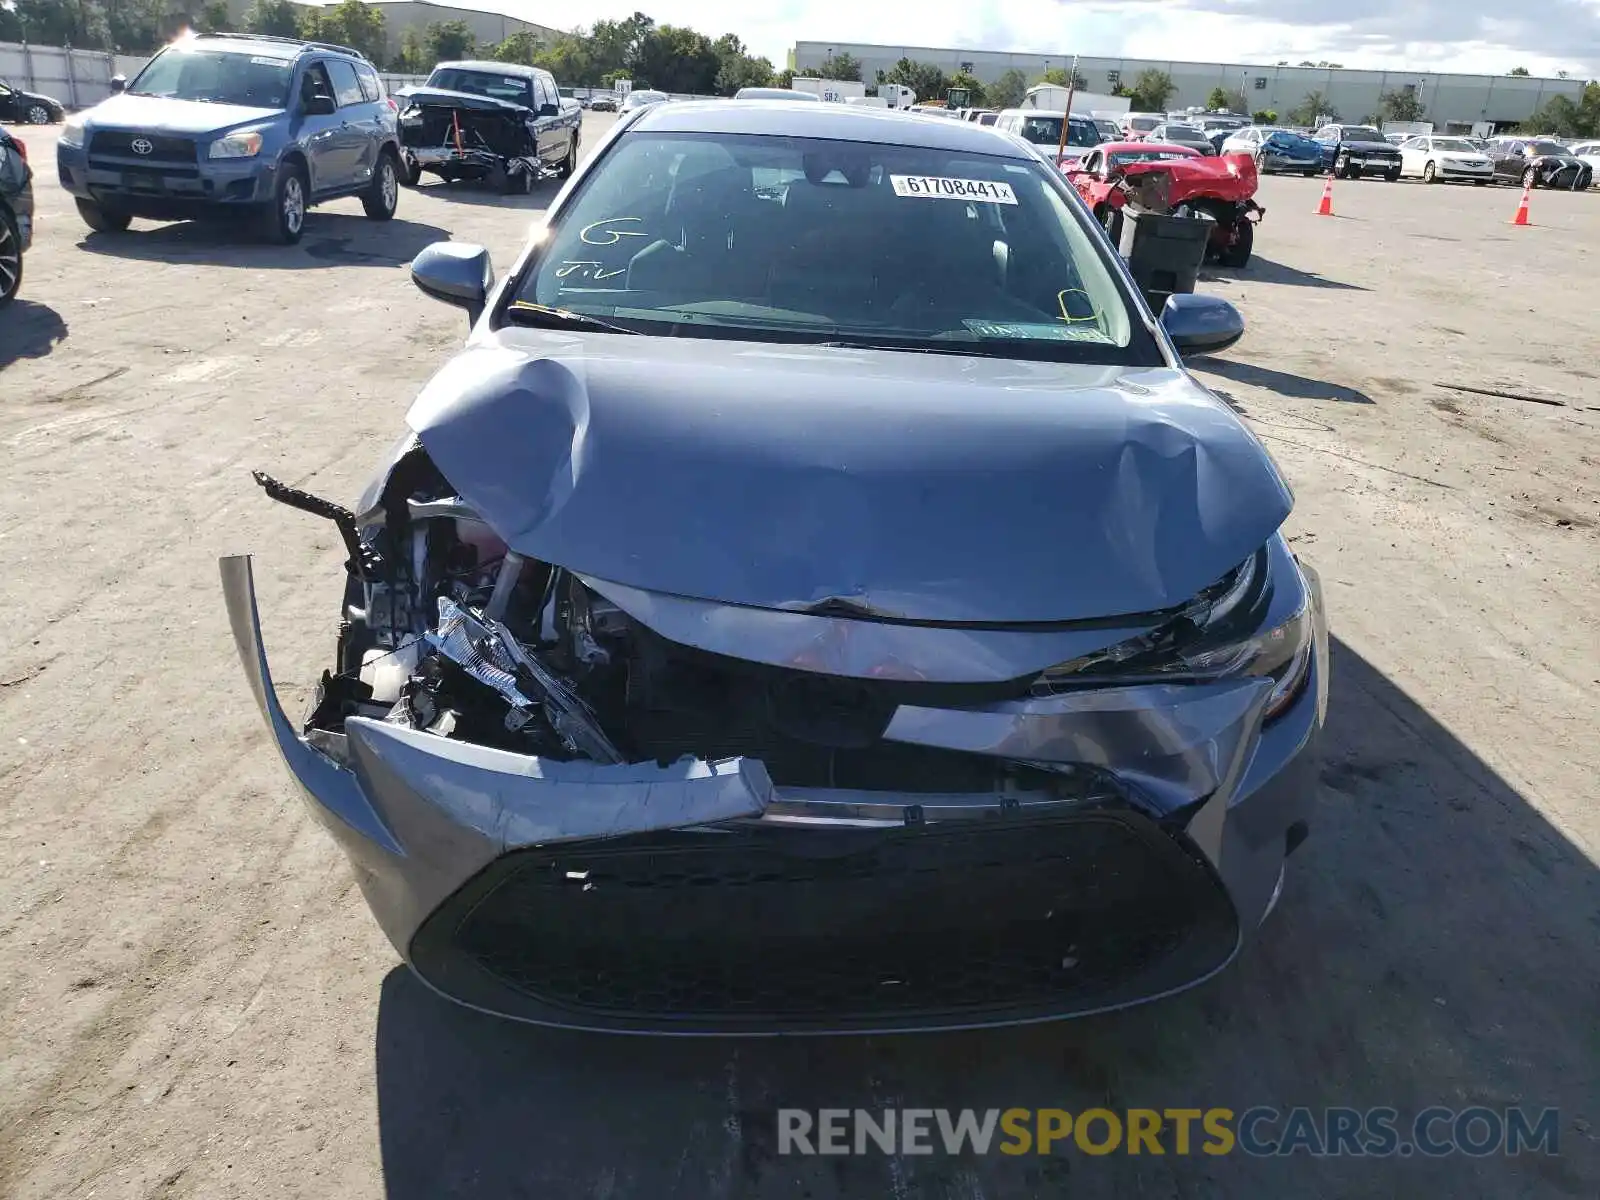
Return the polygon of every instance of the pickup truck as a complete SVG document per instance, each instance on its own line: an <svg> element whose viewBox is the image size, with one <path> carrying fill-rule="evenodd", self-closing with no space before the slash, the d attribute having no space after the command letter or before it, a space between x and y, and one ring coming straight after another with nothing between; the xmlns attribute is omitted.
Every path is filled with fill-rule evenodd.
<svg viewBox="0 0 1600 1200"><path fill-rule="evenodd" d="M478 180L507 193L527 193L549 173L565 179L577 164L583 111L577 100L561 96L552 74L536 67L497 62L465 61L438 64L423 85L396 92L403 159L401 181L414 188L425 171L447 180Z"/></svg>

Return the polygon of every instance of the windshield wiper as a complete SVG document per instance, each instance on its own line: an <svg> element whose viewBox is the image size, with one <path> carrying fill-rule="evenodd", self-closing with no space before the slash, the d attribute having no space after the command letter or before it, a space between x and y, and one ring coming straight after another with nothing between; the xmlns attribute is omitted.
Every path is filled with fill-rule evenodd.
<svg viewBox="0 0 1600 1200"><path fill-rule="evenodd" d="M506 310L507 318L517 325L544 328L571 328L634 335L637 331L592 316L554 307L523 301L515 301Z"/></svg>

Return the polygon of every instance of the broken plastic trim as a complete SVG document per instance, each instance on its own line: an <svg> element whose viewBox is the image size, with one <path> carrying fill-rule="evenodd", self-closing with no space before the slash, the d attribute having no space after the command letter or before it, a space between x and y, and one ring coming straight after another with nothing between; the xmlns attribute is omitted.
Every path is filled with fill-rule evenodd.
<svg viewBox="0 0 1600 1200"><path fill-rule="evenodd" d="M499 693L521 717L519 728L541 707L552 728L571 751L604 763L623 763L624 757L605 735L587 706L564 682L524 649L501 621L478 616L446 597L438 598L438 629L425 632L424 640L479 681Z"/></svg>
<svg viewBox="0 0 1600 1200"><path fill-rule="evenodd" d="M357 578L373 577L381 570L383 563L376 550L361 541L354 513L342 506L286 484L256 469L251 476L271 499L296 509L334 522L348 554L346 571Z"/></svg>

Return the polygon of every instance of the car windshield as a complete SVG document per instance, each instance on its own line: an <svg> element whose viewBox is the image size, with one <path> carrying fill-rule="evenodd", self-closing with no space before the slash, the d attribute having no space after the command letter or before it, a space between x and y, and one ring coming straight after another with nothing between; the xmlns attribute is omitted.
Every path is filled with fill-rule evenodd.
<svg viewBox="0 0 1600 1200"><path fill-rule="evenodd" d="M1286 130L1274 130L1266 133L1264 140L1267 144L1292 146L1297 145L1305 140L1302 135Z"/></svg>
<svg viewBox="0 0 1600 1200"><path fill-rule="evenodd" d="M1344 141L1359 141L1382 142L1386 140L1383 134L1376 129L1369 127L1361 127L1353 126L1344 128L1342 135Z"/></svg>
<svg viewBox="0 0 1600 1200"><path fill-rule="evenodd" d="M146 65L126 90L132 94L268 108L283 108L286 104L294 60L275 55L181 45L166 48Z"/></svg>
<svg viewBox="0 0 1600 1200"><path fill-rule="evenodd" d="M1534 141L1527 144L1527 153L1537 155L1555 155L1562 156L1568 154L1568 149L1556 143L1548 141Z"/></svg>
<svg viewBox="0 0 1600 1200"><path fill-rule="evenodd" d="M632 91L624 102L624 107L635 108L666 100L667 96L663 93L652 91Z"/></svg>
<svg viewBox="0 0 1600 1200"><path fill-rule="evenodd" d="M531 94L531 80L519 76L458 68L438 68L429 76L426 86L446 90L488 97L529 107Z"/></svg>
<svg viewBox="0 0 1600 1200"><path fill-rule="evenodd" d="M1125 151L1114 152L1110 156L1110 163L1114 168L1137 162L1170 160L1175 159L1192 159L1191 155L1182 153L1176 150L1151 150Z"/></svg>
<svg viewBox="0 0 1600 1200"><path fill-rule="evenodd" d="M1199 143L1207 140L1201 132L1190 127L1178 126L1167 126L1159 136L1174 143Z"/></svg>
<svg viewBox="0 0 1600 1200"><path fill-rule="evenodd" d="M1431 145L1434 150L1476 154L1477 150L1473 145L1461 139L1441 138L1434 138Z"/></svg>
<svg viewBox="0 0 1600 1200"><path fill-rule="evenodd" d="M1054 147L1060 144L1063 117L1059 116L1038 116L1030 115L1025 118L1018 133L1024 140L1037 145ZM1075 147L1090 147L1100 144L1102 139L1094 122L1088 119L1074 117L1069 120L1066 144Z"/></svg>
<svg viewBox="0 0 1600 1200"><path fill-rule="evenodd" d="M1152 351L1098 250L1097 231L1078 219L1058 175L1039 162L936 148L746 134L638 134L626 135L596 166L515 288L505 319L546 325L554 308L647 334L772 342L801 342L1098 363L1148 362Z"/></svg>
<svg viewBox="0 0 1600 1200"><path fill-rule="evenodd" d="M1154 118L1142 117L1136 117L1130 119L1128 123L1131 129L1142 132L1149 132L1159 125L1160 121Z"/></svg>

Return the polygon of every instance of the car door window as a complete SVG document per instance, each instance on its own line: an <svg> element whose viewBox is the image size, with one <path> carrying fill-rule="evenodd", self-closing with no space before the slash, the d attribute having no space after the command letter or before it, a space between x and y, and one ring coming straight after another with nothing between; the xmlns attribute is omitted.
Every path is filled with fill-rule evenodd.
<svg viewBox="0 0 1600 1200"><path fill-rule="evenodd" d="M330 60L327 64L337 102L341 108L365 103L365 97L352 64L342 60Z"/></svg>
<svg viewBox="0 0 1600 1200"><path fill-rule="evenodd" d="M315 99L335 100L335 96L331 83L322 63L312 63L306 68L301 85L301 96L303 104Z"/></svg>
<svg viewBox="0 0 1600 1200"><path fill-rule="evenodd" d="M358 64L356 70L360 85L365 99L369 102L375 102L383 98L383 90L381 81L374 70L369 66L362 64Z"/></svg>

